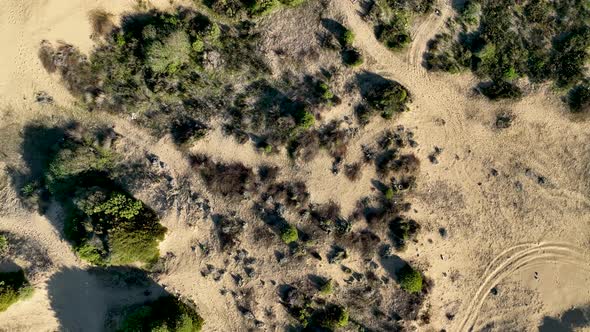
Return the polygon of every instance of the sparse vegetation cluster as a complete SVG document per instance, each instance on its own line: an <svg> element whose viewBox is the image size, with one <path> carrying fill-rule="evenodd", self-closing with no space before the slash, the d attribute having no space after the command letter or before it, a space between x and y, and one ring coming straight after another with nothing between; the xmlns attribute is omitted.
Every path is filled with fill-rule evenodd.
<svg viewBox="0 0 590 332"><path fill-rule="evenodd" d="M114 133L107 128L95 128L89 131L74 122L60 127L52 128L34 125L25 128L23 147L32 158L26 157L31 171L30 178L40 184L37 196L47 200L50 196L60 202L66 216L63 232L66 238L70 241L81 258L95 265L124 265L137 262L152 263L159 257L158 242L163 239L165 228L159 224L157 216L152 210L126 192L117 177L123 175L124 165L120 164L120 158L110 147ZM36 141L44 141L44 145L38 145ZM41 160L34 156L44 156Z"/></svg>
<svg viewBox="0 0 590 332"><path fill-rule="evenodd" d="M283 6L290 7L296 6L301 4L306 0L250 0L246 1L242 0L204 0L203 3L217 14L225 16L234 19L241 19L257 17L265 15Z"/></svg>
<svg viewBox="0 0 590 332"><path fill-rule="evenodd" d="M431 0L376 0L371 2L367 17L375 24L375 36L388 48L395 51L405 48L411 41L411 37L409 29L414 17L429 14L434 10L434 5L435 1Z"/></svg>
<svg viewBox="0 0 590 332"><path fill-rule="evenodd" d="M590 27L588 23L590 8L584 1L528 1L520 2L512 0L492 1L474 1L466 1L459 9L459 14L447 23L448 31L438 35L429 44L429 50L425 57L425 66L431 70L440 70L455 73L466 69L474 72L482 81L479 87L481 92L490 99L517 98L523 94L519 78L526 78L533 83L550 81L559 89L573 89L571 95L575 97L578 86L587 75L585 67L589 58L588 49L590 45ZM569 101L571 107L575 112L577 103Z"/></svg>
<svg viewBox="0 0 590 332"><path fill-rule="evenodd" d="M102 110L128 116L159 135L170 133L178 145L185 146L205 136L211 128L213 119L220 119L223 132L236 138L238 142L245 143L252 139L255 145L266 153L271 153L278 147L285 144L293 137L312 128L319 110L323 107L338 103L339 99L330 88L328 79L323 75L292 80L272 78L266 61L256 48L260 36L253 23L248 21L237 24L224 24L213 21L208 17L190 9L181 9L175 14L154 11L124 18L122 27L109 30L87 59L73 45L61 44L54 46L47 41L42 44L39 55L48 72L58 72L70 91L84 100L90 109ZM354 37L348 32L342 42L349 47ZM350 63L359 64L360 55Z"/></svg>
<svg viewBox="0 0 590 332"><path fill-rule="evenodd" d="M410 108L411 94L403 85L368 72L360 73L351 81L337 77L335 68L320 68L316 74L272 73L267 58L258 50L259 30L252 21L234 22L269 12L280 2L206 2L215 13L231 18L214 20L193 10L179 9L177 13L149 12L126 17L121 26L100 30L99 44L87 60L72 46L43 44L39 55L48 70L58 72L69 89L93 111L108 111L131 119L159 136L168 134L184 153L194 147L188 158L204 197L211 198L214 213L203 212L203 230L191 248L198 257L200 276L225 285L219 290L222 295L232 296L247 325L261 330L264 324L274 324L272 309L265 308L266 322L255 316L257 289L268 281L258 278L258 274L298 270L284 278L293 285L278 285L271 280L297 329L332 330L346 328L394 330L400 326L395 321L416 319L429 282L402 279L388 263L415 240L420 225L404 215L412 208L404 194L413 188L420 161L408 150L417 146L410 131L400 127L384 132L375 144L362 147L363 160L350 160L349 149L360 130L378 114L387 121ZM75 128L53 128L58 139L47 147L49 157L40 168L31 196L47 192L61 204L67 215L64 232L80 256L94 265L125 265L139 262L153 264L158 256L158 244L165 232L153 210L133 196L121 180L133 167L125 165L112 145L116 138L107 132L100 135ZM374 193L358 201L355 210L347 216L336 201L314 202L300 170L321 152L332 157L332 174L337 177L342 170L349 181L359 181L364 167L375 167ZM229 160L199 152L194 143L216 127L241 144L252 141L261 158L271 157L285 147L294 169L287 176L278 166ZM197 331L202 322L176 303L161 304L160 300L129 310L121 330L148 330ZM393 1L378 4L382 40L392 49L403 46L407 28L401 19L413 13L429 13L428 1L412 3ZM346 66L355 67L363 61L360 51L354 48L355 33L333 20L320 19ZM361 100L353 115L324 121L322 111L341 102L340 92L355 94L358 87ZM346 274L345 280L308 275L309 280L301 280L302 275L316 266L319 259L338 267ZM183 204L195 201L200 194L186 188L193 178L188 177L186 186L171 194ZM251 241L275 256L271 257L251 257ZM155 265L164 271L177 257L170 251ZM251 287L255 279L261 286ZM349 267L352 256L357 262ZM274 50L279 59L281 50Z"/></svg>

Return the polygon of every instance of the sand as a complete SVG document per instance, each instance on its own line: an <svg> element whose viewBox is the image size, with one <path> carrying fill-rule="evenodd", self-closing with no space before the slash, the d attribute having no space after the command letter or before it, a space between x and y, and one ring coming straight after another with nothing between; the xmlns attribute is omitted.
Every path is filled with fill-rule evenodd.
<svg viewBox="0 0 590 332"><path fill-rule="evenodd" d="M410 199L416 211L411 215L423 226L417 243L401 256L417 263L435 283L430 298L432 323L417 329L428 331L466 331L471 327L496 331L537 331L545 316L556 317L566 310L590 303L590 144L590 123L572 120L558 99L548 87L534 87L529 96L515 103L492 103L473 95L474 78L470 74L452 75L427 73L421 66L421 57L427 40L435 34L451 11L449 4L440 4L441 15L431 15L412 29L414 41L406 52L393 54L375 40L371 27L358 15L360 8L348 0L334 0L329 5L356 35L355 46L361 49L367 59L362 68L401 82L413 93L411 112L405 113L396 121L413 130L420 145L417 155L423 160L417 188ZM0 42L3 46L0 55L0 130L8 130L42 114L48 109L33 102L35 92L45 91L55 98L56 103L65 107L72 106L73 99L54 76L47 74L36 57L40 40L63 40L78 46L86 53L92 48L88 11L100 8L117 15L134 8L136 1L104 0L93 1L73 0L0 0ZM83 272L88 267L78 260L56 230L45 217L26 212L13 197L2 191L7 203L1 208L0 229L31 238L47 250L51 264L32 281L38 290L33 297L0 314L1 331L54 331L60 329L48 292L48 285L57 272L76 279L59 283L60 287L84 283L85 292L96 296L82 298L84 305L67 308L82 317L90 310L102 311L114 295ZM207 321L204 331L233 331L239 327L236 310L225 310L232 305L231 298L220 296L217 285L197 276L202 262L189 248L204 235L182 222L184 207L178 207L179 214L169 214L163 222L170 229L161 252L174 252L176 257L168 272L159 282L193 300ZM370 192L368 181L373 174L365 173L359 187L350 186L341 176L331 177L330 158L320 155L312 164L288 173L306 178L314 202L338 201L347 213L357 198ZM117 131L145 150L157 154L170 168L176 179L191 175L188 163L168 138L152 139L125 119L115 120ZM239 160L252 167L259 164L258 155L215 132L193 147L193 151L207 152L222 160ZM495 114L508 109L516 116L511 128L499 130L494 127ZM357 142L371 139L388 124L381 122L370 125ZM70 321L86 331L100 330L99 321ZM444 149L437 165L429 163L427 158L436 146ZM284 155L275 155L269 160L283 165L288 163ZM444 239L438 232L441 227L448 233ZM156 5L165 7L168 1L158 1ZM544 183L539 185L538 176L544 177ZM350 111L343 107L337 113Z"/></svg>

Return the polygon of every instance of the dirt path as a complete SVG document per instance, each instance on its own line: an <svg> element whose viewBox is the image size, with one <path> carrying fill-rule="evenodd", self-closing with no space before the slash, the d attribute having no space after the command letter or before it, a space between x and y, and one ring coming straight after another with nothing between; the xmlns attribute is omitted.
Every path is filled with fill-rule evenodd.
<svg viewBox="0 0 590 332"><path fill-rule="evenodd" d="M446 20L454 13L449 0L441 0L436 6L435 10L440 12L434 12L422 21L411 33L412 41L407 52L406 61L411 65L415 66L417 70L424 74L427 71L422 67L423 56L427 48L428 42L439 32L441 27L445 24Z"/></svg>

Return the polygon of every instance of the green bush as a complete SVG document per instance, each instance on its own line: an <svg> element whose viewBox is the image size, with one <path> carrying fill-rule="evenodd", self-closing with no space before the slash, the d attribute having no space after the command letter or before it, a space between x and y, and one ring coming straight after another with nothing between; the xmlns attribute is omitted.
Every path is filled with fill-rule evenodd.
<svg viewBox="0 0 590 332"><path fill-rule="evenodd" d="M75 249L81 259L85 260L90 263L96 265L101 266L106 264L104 257L105 255L104 251L88 243L84 243L84 244Z"/></svg>
<svg viewBox="0 0 590 332"><path fill-rule="evenodd" d="M334 330L338 328L346 327L348 325L349 317L349 312L344 307L335 305L329 305L325 310L320 316L316 318L319 326Z"/></svg>
<svg viewBox="0 0 590 332"><path fill-rule="evenodd" d="M165 73L172 74L178 71L181 66L187 64L190 59L190 55L192 47L187 33L183 31L175 31L162 42L158 41L153 42L147 49L146 60L146 65L156 73Z"/></svg>
<svg viewBox="0 0 590 332"><path fill-rule="evenodd" d="M414 269L408 264L407 264L397 272L397 277L401 288L406 291L410 293L418 293L422 291L423 285L423 278L420 272Z"/></svg>
<svg viewBox="0 0 590 332"><path fill-rule="evenodd" d="M351 48L347 49L342 52L342 58L345 65L349 67L355 67L360 66L363 62L364 61L362 55L357 49Z"/></svg>
<svg viewBox="0 0 590 332"><path fill-rule="evenodd" d="M569 88L583 81L590 54L590 27L588 20L590 9L583 1L560 0L550 1L545 0L533 1L497 0L499 1L468 1L455 21L449 24L449 33L440 34L430 43L425 59L426 67L430 70L440 70L455 72L469 68L483 80L493 82L480 89L490 99L518 98L523 94L512 82L520 77L527 77L533 82L552 81L558 88Z"/></svg>
<svg viewBox="0 0 590 332"><path fill-rule="evenodd" d="M372 107L380 111L383 118L387 119L391 119L395 113L402 112L407 110L406 104L409 100L408 95L408 91L400 84L394 82L390 82L379 87L376 87L370 91L367 96L367 100Z"/></svg>
<svg viewBox="0 0 590 332"><path fill-rule="evenodd" d="M346 29L343 34L342 42L345 47L351 47L354 41L355 37L354 33L350 30Z"/></svg>
<svg viewBox="0 0 590 332"><path fill-rule="evenodd" d="M89 207L89 211L86 211L88 215L98 214L102 213L117 220L122 219L130 220L139 215L143 207L143 205L141 201L130 198L120 193L114 193L107 201L93 206Z"/></svg>
<svg viewBox="0 0 590 332"><path fill-rule="evenodd" d="M119 157L111 151L91 142L100 142L100 136L76 125L76 136L67 134L54 148L53 158L47 162L43 184L61 205L65 212L64 235L72 244L80 258L96 265L122 265L136 263L153 263L159 255L158 244L163 238L166 229L159 224L156 214L141 202L125 192L117 181L128 176L126 165L121 165Z"/></svg>
<svg viewBox="0 0 590 332"><path fill-rule="evenodd" d="M33 290L26 278L23 271L22 270L15 272L0 272L0 312L7 310L12 305L20 300L25 299L31 296L33 292Z"/></svg>
<svg viewBox="0 0 590 332"><path fill-rule="evenodd" d="M290 225L285 225L281 231L281 239L287 244L294 242L298 240L298 232L296 228L294 226Z"/></svg>
<svg viewBox="0 0 590 332"><path fill-rule="evenodd" d="M303 129L305 130L310 128L314 125L315 121L315 119L314 115L310 112L305 110L300 110L302 111L297 112L295 118L296 116L296 122L299 128Z"/></svg>
<svg viewBox="0 0 590 332"><path fill-rule="evenodd" d="M497 81L493 81L488 84L484 84L480 85L480 89L483 95L487 97L492 100L503 99L516 99L522 97L522 91L515 85L511 83L501 80Z"/></svg>
<svg viewBox="0 0 590 332"><path fill-rule="evenodd" d="M129 312L124 318L118 330L124 332L151 331L156 332L168 331L173 332L199 332L202 328L204 321L192 307L172 296L164 296L155 301L147 303Z"/></svg>

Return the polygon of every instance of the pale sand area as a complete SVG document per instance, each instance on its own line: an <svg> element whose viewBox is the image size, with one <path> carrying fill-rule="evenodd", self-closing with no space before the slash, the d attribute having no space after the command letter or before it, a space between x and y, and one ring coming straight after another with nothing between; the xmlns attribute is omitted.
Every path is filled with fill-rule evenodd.
<svg viewBox="0 0 590 332"><path fill-rule="evenodd" d="M490 103L471 94L475 80L469 75L456 76L426 73L420 65L422 45L441 25L441 20L451 9L443 6L443 17L430 17L415 30L415 42L405 53L393 54L376 41L370 26L358 16L358 6L347 0L334 0L330 6L356 34L355 44L367 57L364 68L400 82L413 93L412 111L401 115L397 122L413 130L420 145L418 156L423 160L417 190L410 199L417 212L411 215L423 226L418 242L400 256L417 263L435 283L429 302L432 308L432 324L416 328L427 331L466 331L472 325L475 332L488 327L491 331L537 331L543 316L556 316L568 309L590 303L590 124L571 120L557 97L544 87L515 103ZM36 57L40 40L64 40L88 52L92 46L88 12L99 7L114 14L133 9L135 1L0 0L0 41L3 45L0 57L0 106L11 111L0 118L0 129L21 125L46 109L32 102L36 91L46 91L61 105L69 105L73 100L55 77L47 74ZM14 203L7 207L11 212L0 220L0 229L30 237L47 248L52 266L34 282L38 290L32 298L16 305L0 315L5 331L51 331L60 329L48 299L47 282L54 271L84 267L45 218L26 214ZM168 237L162 245L162 252L173 251L178 259L160 283L194 300L207 321L204 331L234 331L238 323L235 311L225 310L234 304L219 295L218 286L198 276L199 262L189 249L199 235L171 214L164 222L169 229ZM358 188L346 182L342 176L331 176L329 157L320 157L298 173L307 180L313 201L325 202L331 199L341 203L344 211L350 211L356 199L370 192L368 181L372 174L365 174ZM155 153L170 166L175 177L188 176L189 169L185 159L172 145L169 139L147 139L144 133L124 120L118 120L117 129L142 148ZM257 155L216 132L193 148L225 160L240 160L249 165L257 165ZM88 284L88 294L105 294L86 298L102 302L82 309L105 307L109 297L105 290L83 277L75 282ZM516 115L512 128L500 131L493 127L496 113L505 108ZM354 143L372 140L387 124L376 121ZM444 148L437 165L429 163L427 157L436 146ZM89 331L99 329L100 321L79 322ZM284 156L276 156L274 161L281 165L287 162ZM449 235L443 240L439 234L442 226ZM338 116L353 111L337 108ZM538 175L546 178L545 184L538 184ZM495 287L497 295L489 293Z"/></svg>

